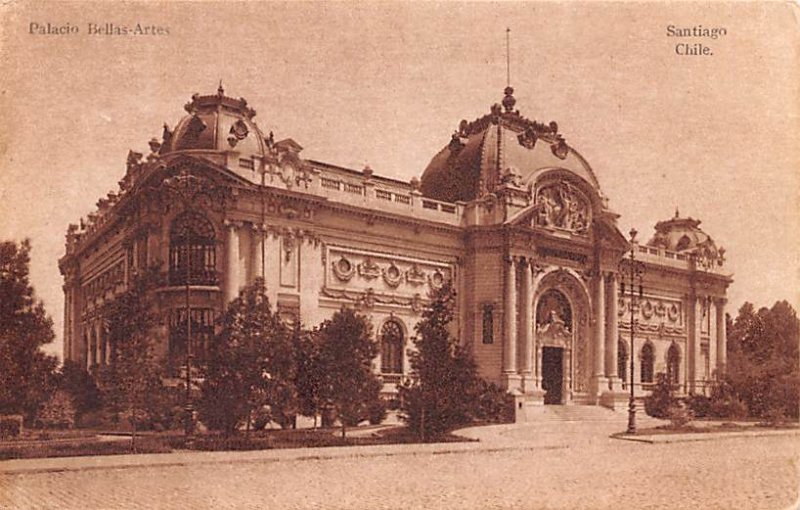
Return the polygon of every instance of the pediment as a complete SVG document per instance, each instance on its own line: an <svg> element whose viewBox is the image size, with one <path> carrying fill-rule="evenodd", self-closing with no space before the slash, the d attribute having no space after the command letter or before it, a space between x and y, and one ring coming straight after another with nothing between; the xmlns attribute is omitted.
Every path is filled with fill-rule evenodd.
<svg viewBox="0 0 800 510"><path fill-rule="evenodd" d="M507 225L520 227L543 233L563 234L589 237L590 235L597 241L611 249L625 251L629 250L629 244L617 227L612 217L606 212L593 215L590 225L583 227L583 216L573 210L572 214L580 215L574 219L566 218L560 218L559 223L549 225L544 219L547 212L540 204L534 204L519 211L505 222Z"/></svg>
<svg viewBox="0 0 800 510"><path fill-rule="evenodd" d="M592 222L593 213L592 202L586 194L574 183L565 179L558 179L544 184L534 189L533 204L517 218L511 220L537 227L566 232L577 235L588 235Z"/></svg>
<svg viewBox="0 0 800 510"><path fill-rule="evenodd" d="M178 173L185 168L193 174L210 180L217 186L225 185L252 186L252 183L248 180L225 167L220 165L213 161L199 155L179 154L173 157L164 158L159 167L160 171L154 172L164 178Z"/></svg>

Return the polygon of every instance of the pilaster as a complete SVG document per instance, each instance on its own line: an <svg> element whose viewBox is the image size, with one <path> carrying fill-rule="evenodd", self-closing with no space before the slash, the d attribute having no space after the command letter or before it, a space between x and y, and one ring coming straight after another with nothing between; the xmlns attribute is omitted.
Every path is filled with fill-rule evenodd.
<svg viewBox="0 0 800 510"><path fill-rule="evenodd" d="M592 383L592 392L595 397L599 397L602 392L607 385L607 380L605 376L605 295L604 275L600 271L595 278L595 293L593 306L594 312L594 322L593 320L594 333Z"/></svg>
<svg viewBox="0 0 800 510"><path fill-rule="evenodd" d="M725 307L727 300L723 298L719 298L716 302L716 356L718 377L720 377L725 371L727 360L727 327L725 315Z"/></svg>
<svg viewBox="0 0 800 510"><path fill-rule="evenodd" d="M239 230L241 223L233 221L225 221L226 233L226 243L227 253L226 257L225 286L225 304L229 303L238 296L240 282L239 259Z"/></svg>
<svg viewBox="0 0 800 510"><path fill-rule="evenodd" d="M520 290L521 294L520 305L520 318L521 338L523 349L523 353L521 370L524 382L524 389L526 393L529 393L536 387L533 379L533 353L534 349L533 330L533 292L530 265L527 260L522 260L520 264L521 268L521 281Z"/></svg>
<svg viewBox="0 0 800 510"><path fill-rule="evenodd" d="M517 318L516 267L516 262L513 257L506 258L506 274L504 308L504 324L505 326L503 371L507 389L512 390L519 389L520 379L516 366L517 360L516 346L518 341L517 336Z"/></svg>

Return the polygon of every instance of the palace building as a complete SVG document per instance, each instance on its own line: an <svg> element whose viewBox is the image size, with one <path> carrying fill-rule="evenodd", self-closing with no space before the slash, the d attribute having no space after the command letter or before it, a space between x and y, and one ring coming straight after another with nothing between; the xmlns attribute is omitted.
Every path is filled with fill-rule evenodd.
<svg viewBox="0 0 800 510"><path fill-rule="evenodd" d="M215 95L194 95L174 128L164 127L162 139L151 139L149 155L131 151L118 189L97 201L97 210L66 230L66 255L59 261L65 292L64 358L93 367L111 362L113 349L104 330L103 309L140 269L158 264L164 276L155 296L161 318L156 351L174 377L179 375L187 350L185 338L188 316L195 362L202 363L204 348L213 336L215 319L244 286L263 276L271 303L287 321L314 327L345 305L370 317L381 352L373 367L382 375L386 394L410 374L408 351L431 290L451 279L458 294L454 333L471 351L484 378L504 386L527 405L572 403L621 407L630 378L630 356L634 356L633 382L641 395L662 371L685 393L701 393L725 366L725 302L731 278L724 269L724 252L700 227L700 221L678 216L659 222L648 242L642 244L622 234L593 167L566 141L555 122L544 124L525 118L516 110L512 87L481 119L462 122L419 177L407 182L375 174L370 168L350 169L303 158L301 145L289 138L278 141L258 128L254 111L245 100L227 97L221 86ZM642 282L625 283L626 265L632 251L642 270Z"/></svg>

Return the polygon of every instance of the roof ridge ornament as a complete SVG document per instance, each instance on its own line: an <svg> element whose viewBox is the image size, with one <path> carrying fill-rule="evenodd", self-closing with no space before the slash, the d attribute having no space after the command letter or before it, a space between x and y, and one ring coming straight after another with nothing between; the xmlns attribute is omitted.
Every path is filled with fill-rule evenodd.
<svg viewBox="0 0 800 510"><path fill-rule="evenodd" d="M506 43L507 77L507 84L504 90L504 97L501 104L505 107L506 112L512 112L513 108L516 103L516 99L513 96L514 90L510 83L510 28L507 26L506 33Z"/></svg>

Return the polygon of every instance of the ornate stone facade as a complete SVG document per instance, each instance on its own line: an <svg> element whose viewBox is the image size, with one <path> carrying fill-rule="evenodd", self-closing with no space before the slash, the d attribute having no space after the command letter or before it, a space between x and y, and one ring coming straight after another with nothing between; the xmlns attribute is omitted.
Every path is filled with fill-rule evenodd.
<svg viewBox="0 0 800 510"><path fill-rule="evenodd" d="M618 405L631 375L627 373L629 356L635 356L634 384L647 389L654 373L670 369L683 392L699 392L725 365L725 295L732 278L724 272L724 252L699 228L699 221L677 216L659 224L649 244L631 244L617 229L617 215L610 210L591 165L560 135L557 124L530 121L514 110L513 89L485 116L470 123L463 120L448 144L434 157L420 179L404 182L376 175L371 169L353 170L303 158L299 143L260 132L247 101L228 97L221 88L215 95L194 95L186 107L188 115L151 142L148 156L131 151L119 189L98 201L98 210L67 229L66 254L61 260L66 304L64 357L92 367L110 362L114 347L106 340L103 306L122 291L136 272L155 264L163 273L163 286L155 293L161 320L158 355L176 370L184 353L186 319L192 320L193 346L199 354L213 334L214 320L245 284L263 276L271 302L286 320L315 326L343 306L355 307L370 317L383 352L373 366L383 373L387 394L409 373L407 352L430 291L452 279L459 296L453 333L472 351L483 377L506 387L530 405L543 402ZM620 293L619 262L632 248L646 267L642 296L632 307L629 294ZM186 285L191 311L186 314Z"/></svg>

